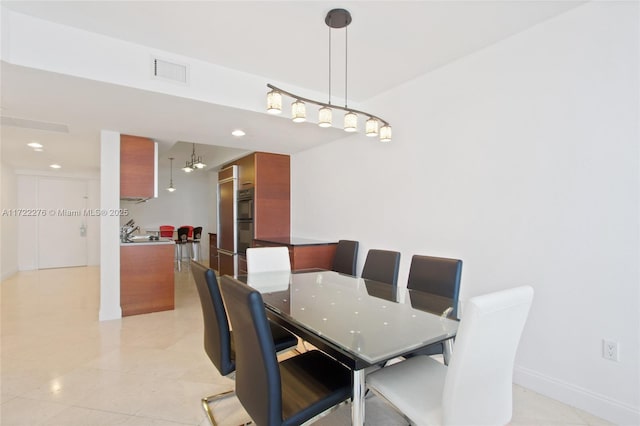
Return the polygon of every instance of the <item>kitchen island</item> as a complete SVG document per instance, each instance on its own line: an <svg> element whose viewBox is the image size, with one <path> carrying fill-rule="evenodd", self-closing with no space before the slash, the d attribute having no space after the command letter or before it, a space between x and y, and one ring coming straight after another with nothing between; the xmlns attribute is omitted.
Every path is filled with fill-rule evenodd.
<svg viewBox="0 0 640 426"><path fill-rule="evenodd" d="M174 261L175 245L172 239L160 239L159 241L135 240L135 242L121 243L120 250L120 303L123 316L127 316L174 309Z"/></svg>
<svg viewBox="0 0 640 426"><path fill-rule="evenodd" d="M283 246L288 246L292 270L316 268L331 270L333 265L337 242L331 242L305 238L293 237L289 236L287 237L274 237L254 239L253 243L253 247Z"/></svg>

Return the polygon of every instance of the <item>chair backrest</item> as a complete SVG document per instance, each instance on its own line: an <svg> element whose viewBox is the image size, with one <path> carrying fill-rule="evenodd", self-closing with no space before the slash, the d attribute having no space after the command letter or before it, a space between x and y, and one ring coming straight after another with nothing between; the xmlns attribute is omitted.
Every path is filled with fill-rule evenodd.
<svg viewBox="0 0 640 426"><path fill-rule="evenodd" d="M521 334L524 327L533 298L533 289L527 285L471 298L464 305L463 316L456 336L455 349L449 364L443 392L443 424L457 424L491 425L508 424L512 415L512 377L515 357Z"/></svg>
<svg viewBox="0 0 640 426"><path fill-rule="evenodd" d="M344 240L339 240L336 249L332 270L341 273L354 276L356 275L356 265L359 242L358 241Z"/></svg>
<svg viewBox="0 0 640 426"><path fill-rule="evenodd" d="M190 239L194 238L193 237L193 230L194 230L193 226L187 225L183 225L179 228L187 228L188 230L187 238Z"/></svg>
<svg viewBox="0 0 640 426"><path fill-rule="evenodd" d="M233 359L231 341L231 335L227 315L221 294L215 274L212 270L197 262L191 261L191 268L198 292L202 309L204 324L204 345L205 351L222 376L227 375L235 370L235 363Z"/></svg>
<svg viewBox="0 0 640 426"><path fill-rule="evenodd" d="M189 230L187 227L180 227L177 232L178 236L178 241L183 242L187 242L188 238Z"/></svg>
<svg viewBox="0 0 640 426"><path fill-rule="evenodd" d="M221 281L221 289L227 303L229 315L232 326L235 331L234 335L236 352L236 375L235 379L236 395L256 425L280 425L282 421L282 400L280 372L272 335L266 315L262 297L260 293L243 283L229 276L222 276Z"/></svg>
<svg viewBox="0 0 640 426"><path fill-rule="evenodd" d="M407 289L417 290L421 292L432 294L440 297L430 299L433 303L432 309L428 309L430 306L421 307L433 311L440 311L437 313L442 313L446 308L451 307L452 311L449 317L457 318L457 311L461 277L462 261L463 260L428 256L414 255L411 262L407 285ZM428 306L429 304L429 297L423 299ZM441 306L445 302L447 306Z"/></svg>
<svg viewBox="0 0 640 426"><path fill-rule="evenodd" d="M397 287L397 282L399 269L400 253L395 251L380 250L376 249L372 249L368 251L361 277L363 278L386 283L391 284L394 288Z"/></svg>
<svg viewBox="0 0 640 426"><path fill-rule="evenodd" d="M199 240L201 239L202 229L204 228L200 227L196 227L194 228L193 229L193 239L195 240Z"/></svg>
<svg viewBox="0 0 640 426"><path fill-rule="evenodd" d="M291 265L289 255L289 251L287 247L281 246L283 247L263 247L247 248L246 252L247 264L247 272L250 273L277 271L291 271Z"/></svg>
<svg viewBox="0 0 640 426"><path fill-rule="evenodd" d="M173 235L175 228L174 226L167 225L163 225L159 227L160 234L159 235L160 237L164 237L173 238Z"/></svg>

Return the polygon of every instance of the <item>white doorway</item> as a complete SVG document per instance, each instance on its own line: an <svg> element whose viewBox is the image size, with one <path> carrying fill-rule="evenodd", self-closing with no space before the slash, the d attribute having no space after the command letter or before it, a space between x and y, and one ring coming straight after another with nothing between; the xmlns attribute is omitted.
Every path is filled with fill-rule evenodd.
<svg viewBox="0 0 640 426"><path fill-rule="evenodd" d="M38 216L38 269L66 267L86 266L88 262L87 237L87 218L86 214L88 185L86 181L80 180L48 178L40 177L38 181L38 208L48 214Z"/></svg>

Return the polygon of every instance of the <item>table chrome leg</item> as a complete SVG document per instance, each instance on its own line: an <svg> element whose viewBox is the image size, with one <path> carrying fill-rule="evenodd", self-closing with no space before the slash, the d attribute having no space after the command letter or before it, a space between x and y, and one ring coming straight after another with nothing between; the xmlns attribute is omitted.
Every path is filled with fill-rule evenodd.
<svg viewBox="0 0 640 426"><path fill-rule="evenodd" d="M364 425L365 413L365 369L353 370L353 388L352 411L352 426L360 426Z"/></svg>
<svg viewBox="0 0 640 426"><path fill-rule="evenodd" d="M443 342L443 355L444 363L445 365L449 365L450 358L452 354L453 350L453 343L454 339L452 338Z"/></svg>

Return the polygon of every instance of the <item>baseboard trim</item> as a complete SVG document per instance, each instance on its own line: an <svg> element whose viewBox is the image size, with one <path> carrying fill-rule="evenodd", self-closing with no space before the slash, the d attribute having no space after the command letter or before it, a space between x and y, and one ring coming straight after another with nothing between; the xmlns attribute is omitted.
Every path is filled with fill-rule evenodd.
<svg viewBox="0 0 640 426"><path fill-rule="evenodd" d="M7 279L18 272L18 268L14 268L8 271L3 271L0 277L0 281L3 281Z"/></svg>
<svg viewBox="0 0 640 426"><path fill-rule="evenodd" d="M524 367L516 366L514 370L514 383L592 414L619 425L640 425L640 408L618 401L606 396L580 387Z"/></svg>

